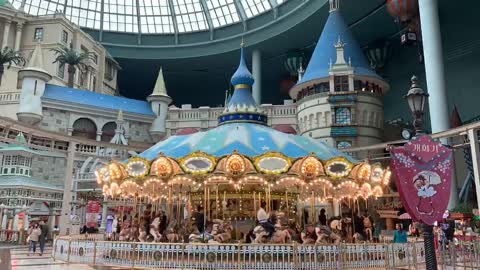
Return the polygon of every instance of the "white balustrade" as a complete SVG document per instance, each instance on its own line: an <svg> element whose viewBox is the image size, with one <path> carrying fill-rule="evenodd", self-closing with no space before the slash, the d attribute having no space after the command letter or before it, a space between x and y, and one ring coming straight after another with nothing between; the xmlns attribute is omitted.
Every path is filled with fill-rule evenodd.
<svg viewBox="0 0 480 270"><path fill-rule="evenodd" d="M19 103L21 94L20 92L0 92L0 104L6 104Z"/></svg>
<svg viewBox="0 0 480 270"><path fill-rule="evenodd" d="M327 269L380 269L401 267L406 268L416 268L425 263L425 254L422 242L402 244L354 244L320 245L282 244L273 245L267 244L211 244L177 243L120 242L97 240L103 238L103 234L96 235L76 235L68 237L60 237L55 240L53 255L55 259L72 263L81 263L98 265L132 267L146 269L276 269L285 270L302 269L306 270ZM480 247L480 243L476 242L465 248L469 253L463 257L478 258L478 251L475 247ZM473 259L468 261L473 265Z"/></svg>

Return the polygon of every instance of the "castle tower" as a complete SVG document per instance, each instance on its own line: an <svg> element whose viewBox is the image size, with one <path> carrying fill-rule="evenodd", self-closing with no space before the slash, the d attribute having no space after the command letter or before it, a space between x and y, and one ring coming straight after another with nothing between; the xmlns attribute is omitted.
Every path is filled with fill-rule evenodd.
<svg viewBox="0 0 480 270"><path fill-rule="evenodd" d="M163 75L162 67L160 68L156 83L154 88L152 94L147 97L147 101L150 102L152 110L155 114L156 118L152 124L150 129L150 133L154 140L159 140L165 136L166 132L166 120L168 112L168 106L172 101L172 97L168 96Z"/></svg>
<svg viewBox="0 0 480 270"><path fill-rule="evenodd" d="M43 117L42 110L42 105L41 98L44 94L46 83L52 79L52 76L44 69L43 60L43 53L40 44L37 44L27 65L27 67L20 70L18 75L22 82L22 88L19 108L17 115L19 121L30 125L34 125L41 121Z"/></svg>
<svg viewBox="0 0 480 270"><path fill-rule="evenodd" d="M290 96L297 101L298 106L305 109L299 110L298 117L298 125L301 134L327 143L337 148L344 148L374 144L383 141L383 96L389 89L389 85L378 75L371 68L358 43L348 28L340 12L340 5L339 0L330 0L330 11L329 16L306 70L300 81L290 90Z"/></svg>

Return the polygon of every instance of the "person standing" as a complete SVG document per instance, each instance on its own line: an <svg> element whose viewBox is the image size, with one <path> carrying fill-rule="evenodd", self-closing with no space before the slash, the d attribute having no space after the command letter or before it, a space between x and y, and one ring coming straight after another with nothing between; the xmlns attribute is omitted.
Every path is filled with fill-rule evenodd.
<svg viewBox="0 0 480 270"><path fill-rule="evenodd" d="M44 221L40 221L40 227L41 233L39 237L40 257L41 256L42 256L44 251L46 242L47 240L49 231L47 226Z"/></svg>
<svg viewBox="0 0 480 270"><path fill-rule="evenodd" d="M320 211L319 219L320 225L326 226L327 225L327 221L326 210L322 208Z"/></svg>
<svg viewBox="0 0 480 270"><path fill-rule="evenodd" d="M198 230L201 235L204 232L205 228L205 216L203 212L203 207L199 205L197 208L197 211L194 216L195 223Z"/></svg>
<svg viewBox="0 0 480 270"><path fill-rule="evenodd" d="M28 235L29 243L29 257L33 251L33 255L36 251L36 246L40 236L42 232L37 223L34 223L32 227L29 231L29 237Z"/></svg>
<svg viewBox="0 0 480 270"><path fill-rule="evenodd" d="M394 234L393 242L396 243L407 243L408 241L407 234L405 230L403 230L403 228L402 224L396 224L396 230Z"/></svg>

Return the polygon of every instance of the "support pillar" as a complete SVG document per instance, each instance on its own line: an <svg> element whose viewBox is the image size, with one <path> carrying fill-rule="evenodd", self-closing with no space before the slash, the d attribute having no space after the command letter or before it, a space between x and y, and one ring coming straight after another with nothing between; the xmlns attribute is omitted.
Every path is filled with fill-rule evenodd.
<svg viewBox="0 0 480 270"><path fill-rule="evenodd" d="M8 222L7 218L8 214L8 210L7 209L3 209L2 212L3 214L2 215L1 224L0 222L1 226L0 229L5 230L7 227L7 222Z"/></svg>
<svg viewBox="0 0 480 270"><path fill-rule="evenodd" d="M5 48L8 44L8 40L9 34L11 23L10 21L5 21L4 24L4 29L2 43L2 47L1 49Z"/></svg>
<svg viewBox="0 0 480 270"><path fill-rule="evenodd" d="M471 154L473 165L473 170L474 176L475 186L477 201L477 208L480 209L480 149L478 141L478 131L473 129L468 131L468 137L470 142Z"/></svg>
<svg viewBox="0 0 480 270"><path fill-rule="evenodd" d="M445 77L443 53L440 26L438 11L438 0L419 0L419 6L423 43L424 60L427 85L429 96L429 108L432 133L436 133L450 129L450 122L448 108L447 95L445 81ZM454 208L458 201L458 197L456 177L452 177L451 194L448 208ZM447 144L447 141L442 141L442 143Z"/></svg>
<svg viewBox="0 0 480 270"><path fill-rule="evenodd" d="M108 209L107 202L104 200L102 204L102 216L100 228L101 231L105 231L106 230L107 216L107 211Z"/></svg>
<svg viewBox="0 0 480 270"><path fill-rule="evenodd" d="M332 206L333 210L333 214L335 217L340 216L340 201L337 199L333 199Z"/></svg>
<svg viewBox="0 0 480 270"><path fill-rule="evenodd" d="M70 232L71 219L70 219L72 203L72 198L73 176L73 172L75 149L75 143L71 141L69 143L67 158L66 163L65 180L63 197L61 214L59 223L60 235L68 235Z"/></svg>
<svg viewBox="0 0 480 270"><path fill-rule="evenodd" d="M101 138L102 132L100 131L96 133L96 141L101 141Z"/></svg>
<svg viewBox="0 0 480 270"><path fill-rule="evenodd" d="M19 51L20 49L22 35L23 25L22 23L17 23L16 33L15 44L15 51Z"/></svg>
<svg viewBox="0 0 480 270"><path fill-rule="evenodd" d="M261 92L262 78L261 73L262 69L261 56L261 52L257 49L253 51L252 58L252 74L255 80L254 84L253 85L252 94L254 98L254 99L258 105L261 105Z"/></svg>

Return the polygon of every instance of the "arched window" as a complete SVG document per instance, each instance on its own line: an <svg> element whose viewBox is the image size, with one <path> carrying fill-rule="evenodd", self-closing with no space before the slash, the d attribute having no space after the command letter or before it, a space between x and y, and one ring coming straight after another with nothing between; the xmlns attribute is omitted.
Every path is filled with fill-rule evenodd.
<svg viewBox="0 0 480 270"><path fill-rule="evenodd" d="M110 142L114 135L115 135L115 131L117 127L116 123L114 122L107 122L102 128L102 130L101 141L108 142Z"/></svg>
<svg viewBox="0 0 480 270"><path fill-rule="evenodd" d="M339 108L335 109L335 123L338 124L344 125L351 124L352 121L351 112L349 108L341 107L343 108Z"/></svg>
<svg viewBox="0 0 480 270"><path fill-rule="evenodd" d="M96 138L97 129L95 123L91 120L87 118L79 118L74 122L73 127L72 136L86 138L95 140Z"/></svg>

